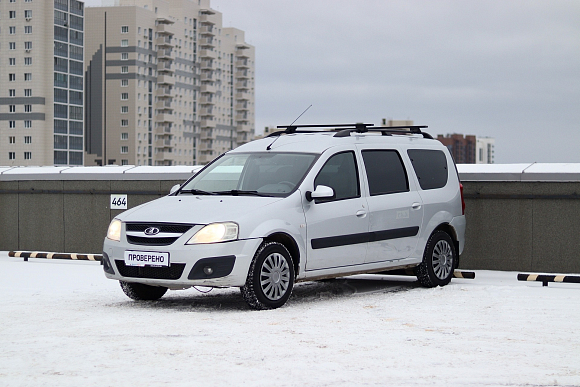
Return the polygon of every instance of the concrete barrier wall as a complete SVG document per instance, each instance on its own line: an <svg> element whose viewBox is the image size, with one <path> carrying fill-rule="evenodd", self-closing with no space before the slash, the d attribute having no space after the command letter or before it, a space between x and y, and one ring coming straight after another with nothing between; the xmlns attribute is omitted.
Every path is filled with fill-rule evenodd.
<svg viewBox="0 0 580 387"><path fill-rule="evenodd" d="M467 220L466 245L459 268L543 272L580 273L580 164L518 164L514 165L458 165L464 187ZM110 194L127 194L130 208L167 194L172 186L182 182L201 167L115 167L27 168L0 168L0 250L48 251L78 253L100 253L104 236L110 220L122 210L110 210Z"/></svg>

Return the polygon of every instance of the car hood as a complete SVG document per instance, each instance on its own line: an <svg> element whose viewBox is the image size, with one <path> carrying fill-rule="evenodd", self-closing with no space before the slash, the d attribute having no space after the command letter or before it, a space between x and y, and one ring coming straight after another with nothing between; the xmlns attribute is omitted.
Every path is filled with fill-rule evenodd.
<svg viewBox="0 0 580 387"><path fill-rule="evenodd" d="M125 222L162 222L175 223L206 224L225 221L235 221L239 218L259 209L284 199L279 197L233 196L208 196L183 194L176 196L168 196L146 203L122 213L117 218Z"/></svg>

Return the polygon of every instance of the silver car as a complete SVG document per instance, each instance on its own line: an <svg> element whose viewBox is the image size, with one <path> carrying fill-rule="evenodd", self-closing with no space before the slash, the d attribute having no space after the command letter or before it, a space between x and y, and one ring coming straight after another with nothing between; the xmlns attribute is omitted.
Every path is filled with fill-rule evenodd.
<svg viewBox="0 0 580 387"><path fill-rule="evenodd" d="M422 285L429 287L447 285L451 279L464 245L465 221L462 189L453 160L446 147L416 126L376 128L366 124L336 125L290 126L268 137L241 146L219 157L180 186L174 187L169 195L123 212L111 222L104 244L103 260L106 277L120 281L123 291L134 300L154 300L163 296L168 289L182 289L194 286L223 287L240 287L242 296L252 308L271 309L284 305L290 296L295 282L411 268Z"/></svg>

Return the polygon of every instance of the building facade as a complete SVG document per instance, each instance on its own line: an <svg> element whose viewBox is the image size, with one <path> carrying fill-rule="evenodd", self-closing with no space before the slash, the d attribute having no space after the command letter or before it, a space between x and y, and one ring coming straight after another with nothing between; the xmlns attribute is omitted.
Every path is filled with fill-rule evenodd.
<svg viewBox="0 0 580 387"><path fill-rule="evenodd" d="M191 165L207 163L226 151L253 139L254 129L254 47L245 43L244 31L233 28L222 28L222 14L210 8L209 0L114 0L110 6L87 8L86 76L87 82L87 108L86 165L124 164L141 165Z"/></svg>
<svg viewBox="0 0 580 387"><path fill-rule="evenodd" d="M454 158L455 162L459 164L490 164L494 163L494 151L495 139L488 137L477 137L473 135L453 134L447 134L446 136L438 135L437 139L447 147Z"/></svg>
<svg viewBox="0 0 580 387"><path fill-rule="evenodd" d="M16 166L25 165L83 165L84 125L84 2L76 0L5 0L0 2L0 165Z"/></svg>

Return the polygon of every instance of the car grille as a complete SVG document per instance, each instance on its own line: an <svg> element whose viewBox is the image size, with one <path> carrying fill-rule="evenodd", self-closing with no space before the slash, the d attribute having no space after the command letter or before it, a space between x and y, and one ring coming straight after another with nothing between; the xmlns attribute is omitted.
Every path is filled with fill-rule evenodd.
<svg viewBox="0 0 580 387"><path fill-rule="evenodd" d="M140 278L157 279L176 280L180 278L184 270L186 265L181 263L176 263L172 264L168 267L140 266L127 266L123 260L115 260L115 262L120 274L125 277Z"/></svg>
<svg viewBox="0 0 580 387"><path fill-rule="evenodd" d="M138 245L155 246L165 246L173 243L186 232L191 229L194 225L190 224L177 224L155 223L127 223L126 226L127 241L132 244ZM155 228L160 231L155 235L146 235L144 231L151 228Z"/></svg>

